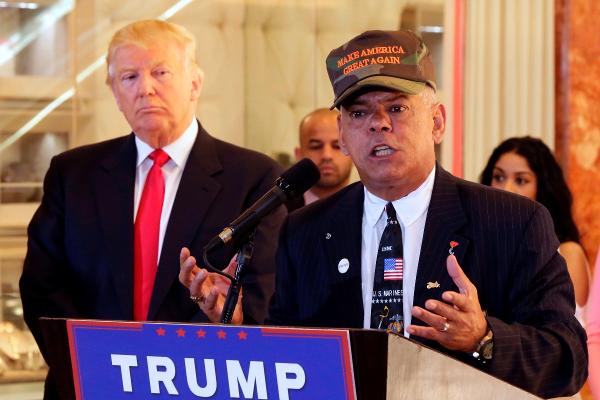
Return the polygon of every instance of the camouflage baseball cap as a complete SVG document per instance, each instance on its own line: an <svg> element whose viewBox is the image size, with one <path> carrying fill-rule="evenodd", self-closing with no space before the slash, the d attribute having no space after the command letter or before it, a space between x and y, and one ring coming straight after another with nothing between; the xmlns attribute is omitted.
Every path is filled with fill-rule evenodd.
<svg viewBox="0 0 600 400"><path fill-rule="evenodd" d="M408 31L386 31L374 30L362 33L341 46L331 51L326 60L327 71L334 90L335 98L332 108L339 107L341 103L351 95L367 87L384 87L410 94L418 94L428 85L436 90L434 69L429 50L421 39L412 32Z"/></svg>

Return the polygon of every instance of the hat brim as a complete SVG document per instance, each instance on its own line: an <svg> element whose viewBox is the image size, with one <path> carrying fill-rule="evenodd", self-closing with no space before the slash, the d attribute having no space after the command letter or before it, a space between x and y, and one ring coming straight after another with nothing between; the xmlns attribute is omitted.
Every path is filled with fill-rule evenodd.
<svg viewBox="0 0 600 400"><path fill-rule="evenodd" d="M427 86L432 86L427 82L414 81L390 76L377 75L379 76L371 76L357 82L346 90L335 99L333 104L329 109L339 108L340 104L357 92L371 87L376 88L383 88L395 90L412 95L420 94Z"/></svg>

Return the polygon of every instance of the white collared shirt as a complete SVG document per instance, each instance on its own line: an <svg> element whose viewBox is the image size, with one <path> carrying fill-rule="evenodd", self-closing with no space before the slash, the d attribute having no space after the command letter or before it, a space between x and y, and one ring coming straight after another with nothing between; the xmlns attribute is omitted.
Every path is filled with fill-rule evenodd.
<svg viewBox="0 0 600 400"><path fill-rule="evenodd" d="M418 188L405 197L392 201L402 231L403 241L404 268L403 275L403 307L404 327L410 326L411 321L411 311L413 303L416 276L426 219L434 183L435 165L427 178ZM361 275L362 283L362 293L364 312L363 328L370 328L373 283L379 243L387 222L385 207L388 201L380 198L369 192L365 186L364 207L362 222ZM409 337L409 333L405 331L404 336Z"/></svg>
<svg viewBox="0 0 600 400"><path fill-rule="evenodd" d="M317 196L309 189L303 195L305 205L307 205L316 201L319 200L319 197Z"/></svg>
<svg viewBox="0 0 600 400"><path fill-rule="evenodd" d="M163 165L162 170L165 181L165 194L160 222L159 245L158 260L160 258L164 237L167 225L184 168L198 133L198 123L194 117L189 126L180 137L161 149L171 157L168 162ZM136 136L135 140L137 151L136 176L135 180L134 203L134 221L136 216L145 182L148 173L154 162L148 157L155 149L150 146Z"/></svg>

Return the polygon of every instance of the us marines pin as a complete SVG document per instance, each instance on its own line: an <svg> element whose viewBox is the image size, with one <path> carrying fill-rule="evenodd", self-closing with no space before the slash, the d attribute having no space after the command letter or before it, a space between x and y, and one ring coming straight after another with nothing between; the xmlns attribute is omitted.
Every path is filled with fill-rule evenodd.
<svg viewBox="0 0 600 400"><path fill-rule="evenodd" d="M340 260L338 264L338 269L339 273L343 274L347 272L349 268L349 260L346 258L344 258Z"/></svg>

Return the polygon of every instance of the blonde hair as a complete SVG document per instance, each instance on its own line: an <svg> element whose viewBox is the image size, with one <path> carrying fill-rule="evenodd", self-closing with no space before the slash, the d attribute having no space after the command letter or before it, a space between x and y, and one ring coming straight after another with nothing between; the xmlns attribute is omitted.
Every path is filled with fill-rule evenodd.
<svg viewBox="0 0 600 400"><path fill-rule="evenodd" d="M196 41L193 35L185 28L176 24L159 20L141 20L127 25L116 32L111 39L106 57L107 73L105 84L111 85L114 72L111 63L117 50L121 47L127 45L133 45L147 49L153 47L158 42L166 40L171 41L181 46L184 50L187 62L192 71L201 74L196 59Z"/></svg>

